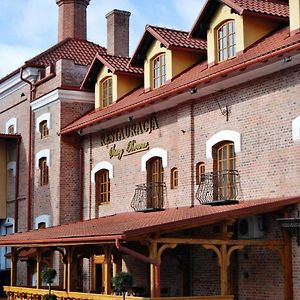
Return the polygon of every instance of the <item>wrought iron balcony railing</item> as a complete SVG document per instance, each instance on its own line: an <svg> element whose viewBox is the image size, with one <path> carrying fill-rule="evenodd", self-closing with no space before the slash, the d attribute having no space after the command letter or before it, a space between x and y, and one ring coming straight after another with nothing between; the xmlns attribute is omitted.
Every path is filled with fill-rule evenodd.
<svg viewBox="0 0 300 300"><path fill-rule="evenodd" d="M203 174L200 179L201 180L196 193L196 198L199 200L200 204L208 204L213 205L230 204L237 203L241 198L241 191L239 171L235 170L225 170L218 172L212 172Z"/></svg>
<svg viewBox="0 0 300 300"><path fill-rule="evenodd" d="M167 190L165 182L155 182L151 183L136 185L135 193L131 202L131 207L136 211L144 211L161 210L165 208L167 196Z"/></svg>

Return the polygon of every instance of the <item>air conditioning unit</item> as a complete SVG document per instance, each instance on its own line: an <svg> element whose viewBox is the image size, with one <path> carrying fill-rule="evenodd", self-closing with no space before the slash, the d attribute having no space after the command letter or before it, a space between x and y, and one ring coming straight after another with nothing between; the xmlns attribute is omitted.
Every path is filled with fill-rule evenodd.
<svg viewBox="0 0 300 300"><path fill-rule="evenodd" d="M265 233L264 229L264 217L261 215L255 215L257 216L246 217L248 218L243 218L238 220L238 238L241 239L258 239L263 238Z"/></svg>

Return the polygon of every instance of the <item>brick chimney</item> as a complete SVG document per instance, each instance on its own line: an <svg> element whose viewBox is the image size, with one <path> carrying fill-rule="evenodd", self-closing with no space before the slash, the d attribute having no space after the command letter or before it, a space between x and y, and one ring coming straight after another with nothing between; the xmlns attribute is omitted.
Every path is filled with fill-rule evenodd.
<svg viewBox="0 0 300 300"><path fill-rule="evenodd" d="M290 31L291 35L293 35L300 32L300 0L289 0L289 9L290 27Z"/></svg>
<svg viewBox="0 0 300 300"><path fill-rule="evenodd" d="M86 9L89 4L90 0L56 0L56 4L58 5L59 9L58 37L59 42L69 37L74 38L82 39L86 39L87 34L86 13Z"/></svg>
<svg viewBox="0 0 300 300"><path fill-rule="evenodd" d="M115 9L106 15L107 23L107 54L126 57L130 56L129 55L129 20L131 13L127 11L123 11Z"/></svg>

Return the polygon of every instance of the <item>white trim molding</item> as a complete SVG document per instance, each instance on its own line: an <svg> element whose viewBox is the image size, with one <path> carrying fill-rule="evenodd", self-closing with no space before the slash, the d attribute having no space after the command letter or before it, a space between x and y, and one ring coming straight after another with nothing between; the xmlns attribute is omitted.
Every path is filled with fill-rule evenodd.
<svg viewBox="0 0 300 300"><path fill-rule="evenodd" d="M42 157L46 157L47 161L47 164L49 167L51 162L50 157L50 150L48 149L44 149L42 150L37 153L36 154L35 161L35 165L36 169L39 169L39 161Z"/></svg>
<svg viewBox="0 0 300 300"><path fill-rule="evenodd" d="M50 215L44 214L45 215L41 215L35 218L35 229L38 229L39 222L40 223L44 222L46 227L46 228L52 226L51 223L51 219Z"/></svg>
<svg viewBox="0 0 300 300"><path fill-rule="evenodd" d="M292 123L292 134L293 140L295 143L299 143L300 145L300 116L299 116L293 120Z"/></svg>
<svg viewBox="0 0 300 300"><path fill-rule="evenodd" d="M66 102L77 102L90 103L94 103L94 93L89 92L77 91L58 89L55 90L47 94L32 102L31 105L33 111L55 102L57 101Z"/></svg>
<svg viewBox="0 0 300 300"><path fill-rule="evenodd" d="M167 167L168 165L168 154L167 150L160 148L154 148L150 150L141 158L141 170L142 172L146 171L146 164L148 160L154 157L158 157L162 158L162 165L163 167Z"/></svg>
<svg viewBox="0 0 300 300"><path fill-rule="evenodd" d="M17 130L17 117L16 119L15 117L10 119L6 122L5 127L5 133L8 134L8 129L12 124L14 127L14 133L15 133L19 132Z"/></svg>
<svg viewBox="0 0 300 300"><path fill-rule="evenodd" d="M91 182L94 183L95 183L95 174L99 171L103 169L104 169L108 170L109 174L109 178L112 179L114 174L113 173L113 166L110 162L104 161L97 163L94 167L91 172Z"/></svg>
<svg viewBox="0 0 300 300"><path fill-rule="evenodd" d="M16 161L11 161L7 163L7 170L11 170L13 171L13 175L15 178L16 174Z"/></svg>
<svg viewBox="0 0 300 300"><path fill-rule="evenodd" d="M207 159L211 159L213 158L212 154L212 150L213 146L220 142L225 141L232 141L234 144L235 153L237 153L241 152L241 134L238 132L230 130L222 130L215 134L209 139L207 140L206 145L206 157Z"/></svg>
<svg viewBox="0 0 300 300"><path fill-rule="evenodd" d="M44 121L47 121L47 126L49 130L51 127L51 117L50 113L45 113L43 114L38 117L37 116L36 123L36 132L39 132L40 130L40 128L39 124Z"/></svg>

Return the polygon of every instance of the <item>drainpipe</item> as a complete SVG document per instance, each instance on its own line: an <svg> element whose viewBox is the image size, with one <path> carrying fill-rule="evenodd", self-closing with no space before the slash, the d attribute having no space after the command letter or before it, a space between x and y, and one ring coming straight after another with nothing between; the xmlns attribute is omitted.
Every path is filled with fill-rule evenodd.
<svg viewBox="0 0 300 300"><path fill-rule="evenodd" d="M191 103L190 116L190 122L191 132L190 136L191 142L191 207L194 207L195 201L195 129L194 110L194 103Z"/></svg>
<svg viewBox="0 0 300 300"><path fill-rule="evenodd" d="M16 166L16 170L15 187L15 214L14 212L15 218L15 232L18 232L18 216L19 212L18 205L19 187L19 162L20 150L20 146L21 138L18 138L17 143L17 149Z"/></svg>
<svg viewBox="0 0 300 300"><path fill-rule="evenodd" d="M116 247L119 251L134 257L144 262L155 265L154 266L156 275L155 278L156 278L155 282L156 287L156 293L155 297L160 297L160 264L158 260L154 258L150 258L144 255L126 247L122 245L121 244L119 239L116 239L115 241L115 245Z"/></svg>
<svg viewBox="0 0 300 300"><path fill-rule="evenodd" d="M27 187L27 230L31 230L31 183L32 163L32 110L31 105L30 105L29 114L30 115L29 120L29 144L28 163L27 170L28 174ZM32 82L28 80L23 77L23 73L24 69L27 66L23 66L20 70L20 79L30 85L30 104L32 102L35 88L34 87Z"/></svg>

